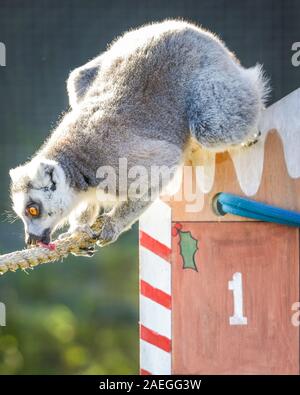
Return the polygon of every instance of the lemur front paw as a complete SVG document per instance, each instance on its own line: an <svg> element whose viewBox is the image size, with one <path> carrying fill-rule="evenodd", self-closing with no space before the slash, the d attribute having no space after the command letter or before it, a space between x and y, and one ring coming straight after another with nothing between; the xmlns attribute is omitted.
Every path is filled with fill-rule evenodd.
<svg viewBox="0 0 300 395"><path fill-rule="evenodd" d="M70 227L68 231L59 235L58 239L61 240L71 236L75 234L85 233L91 238L97 238L97 236L95 233L88 224L83 224L85 225L78 225ZM76 256L87 257L92 257L96 251L95 246L91 245L93 246L89 246L86 248L79 248L79 250L75 252L71 253Z"/></svg>
<svg viewBox="0 0 300 395"><path fill-rule="evenodd" d="M95 246L90 246L86 248L80 248L79 251L75 252L72 252L72 254L76 256L87 257L93 257L96 251Z"/></svg>
<svg viewBox="0 0 300 395"><path fill-rule="evenodd" d="M120 231L116 225L109 216L103 216L103 222L101 230L97 236L97 240L98 239L96 243L101 247L105 246L108 244L112 243L117 240L121 232Z"/></svg>
<svg viewBox="0 0 300 395"><path fill-rule="evenodd" d="M59 235L58 239L61 240L65 238L69 237L75 234L84 233L85 233L91 238L97 238L97 236L95 233L88 224L83 224L85 225L77 225L73 227L70 227L68 231Z"/></svg>

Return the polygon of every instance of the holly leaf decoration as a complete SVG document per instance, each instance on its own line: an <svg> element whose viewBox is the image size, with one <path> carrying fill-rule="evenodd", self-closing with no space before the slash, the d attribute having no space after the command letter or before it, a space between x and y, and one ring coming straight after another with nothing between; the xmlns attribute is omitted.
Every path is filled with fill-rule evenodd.
<svg viewBox="0 0 300 395"><path fill-rule="evenodd" d="M180 240L179 239L180 253L181 257L182 255L183 263L183 269L191 269L197 271L198 271L195 259L195 255L198 249L198 241L194 238L193 237L190 231L183 231L179 230L178 232Z"/></svg>

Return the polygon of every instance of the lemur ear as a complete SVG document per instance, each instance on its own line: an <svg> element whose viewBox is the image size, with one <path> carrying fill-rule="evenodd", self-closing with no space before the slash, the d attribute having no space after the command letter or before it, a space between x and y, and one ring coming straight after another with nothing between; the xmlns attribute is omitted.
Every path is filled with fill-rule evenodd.
<svg viewBox="0 0 300 395"><path fill-rule="evenodd" d="M67 87L69 99L70 106L74 109L78 104L84 97L90 88L98 73L100 69L101 63L100 56L99 56L84 65L75 69L71 72L67 81Z"/></svg>
<svg viewBox="0 0 300 395"><path fill-rule="evenodd" d="M52 191L56 190L57 184L59 181L59 175L58 164L53 161L48 160L50 161L45 160L40 162L36 170L36 179L42 184L44 188L48 188Z"/></svg>
<svg viewBox="0 0 300 395"><path fill-rule="evenodd" d="M23 166L19 166L15 168L9 170L9 174L12 181L15 182L16 182L25 174Z"/></svg>
<svg viewBox="0 0 300 395"><path fill-rule="evenodd" d="M23 165L10 170L9 174L14 185L21 182L25 184L25 182L33 188L41 188L46 190L55 191L58 184L62 175L62 170L59 166L57 162L51 160L36 158L36 159Z"/></svg>

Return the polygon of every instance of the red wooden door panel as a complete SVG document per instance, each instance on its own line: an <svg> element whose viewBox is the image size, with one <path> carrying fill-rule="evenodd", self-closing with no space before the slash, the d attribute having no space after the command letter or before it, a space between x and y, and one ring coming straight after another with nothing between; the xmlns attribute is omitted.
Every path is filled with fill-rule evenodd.
<svg viewBox="0 0 300 395"><path fill-rule="evenodd" d="M299 301L299 229L272 224L253 222L244 223L182 222L173 233L172 248L172 337L173 341L172 364L172 373L177 374L299 374L299 327L292 325L292 304ZM242 313L247 320L247 325L230 325L230 318L234 313L234 292L228 289L228 283L235 273L241 273L242 287ZM193 257L195 247L199 247ZM239 304L241 297L237 298Z"/></svg>

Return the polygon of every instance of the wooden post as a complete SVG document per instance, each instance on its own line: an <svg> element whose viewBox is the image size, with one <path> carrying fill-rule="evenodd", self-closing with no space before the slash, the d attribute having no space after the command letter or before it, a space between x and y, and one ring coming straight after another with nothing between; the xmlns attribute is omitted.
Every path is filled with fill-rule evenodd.
<svg viewBox="0 0 300 395"><path fill-rule="evenodd" d="M250 195L252 199L288 209L300 211L300 88L266 110L260 124L264 139L256 146L213 156L196 147L191 149L188 165L204 165L201 175L185 176L184 182L199 180L204 191L196 190L197 207L190 210L191 202L186 199L170 201L166 198L153 204L140 220L140 298L141 374L299 374L300 365L299 358L299 229L228 215L221 217L214 214L211 205L212 198L219 192L233 193L241 196Z"/></svg>

